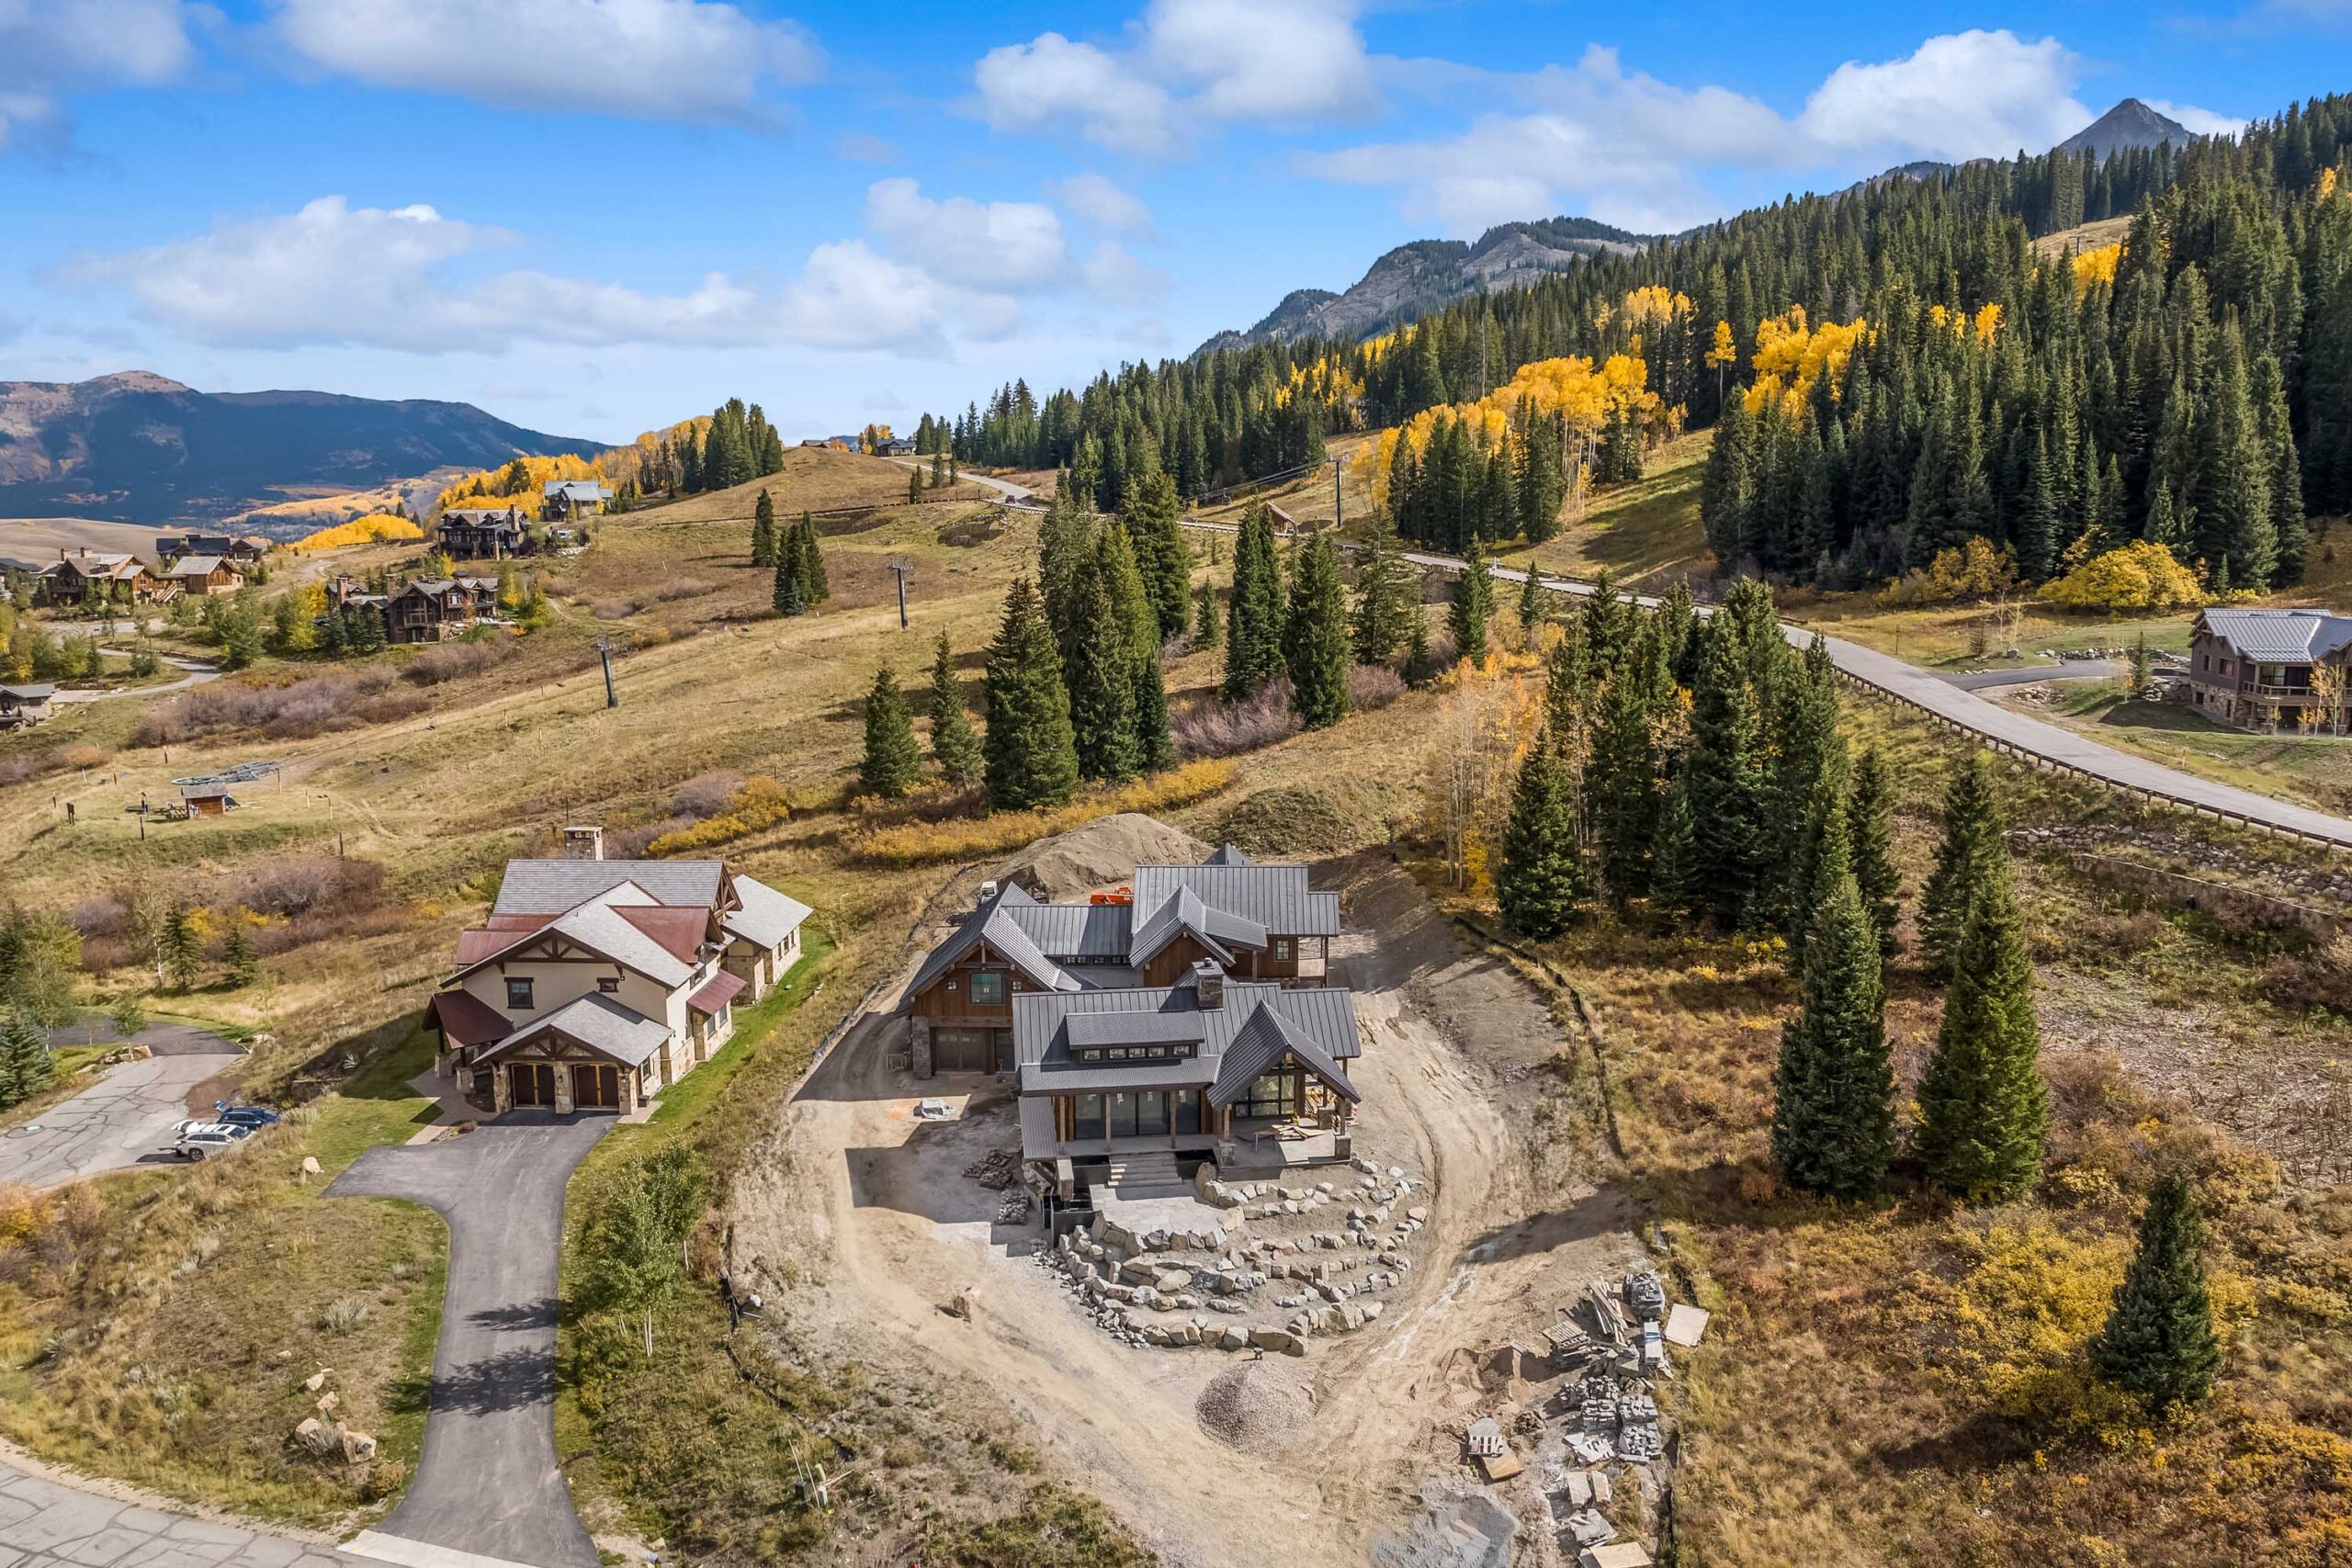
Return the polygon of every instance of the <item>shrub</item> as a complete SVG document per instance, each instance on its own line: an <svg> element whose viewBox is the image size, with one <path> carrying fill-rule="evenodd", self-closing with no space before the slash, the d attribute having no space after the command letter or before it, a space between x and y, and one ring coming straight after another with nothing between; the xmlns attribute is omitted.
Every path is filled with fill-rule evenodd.
<svg viewBox="0 0 2352 1568"><path fill-rule="evenodd" d="M1233 703L1208 701L1190 706L1171 719L1171 735L1178 756L1191 759L1221 757L1264 747L1297 732L1300 721L1293 706L1288 681L1278 677L1251 696Z"/></svg>
<svg viewBox="0 0 2352 1568"><path fill-rule="evenodd" d="M422 712L427 704L422 694L392 691L395 674L387 668L373 667L354 671L328 674L281 684L244 684L223 682L189 690L143 716L134 739L140 746L160 746L214 734L250 729L279 739L304 738L365 724L388 722Z"/></svg>
<svg viewBox="0 0 2352 1568"><path fill-rule="evenodd" d="M1961 547L1939 551L1926 569L1917 569L1887 588L1880 598L1889 605L1903 606L1984 600L1999 596L2015 584L2018 574L2014 550L2005 547L1996 549L1987 538L1976 535Z"/></svg>
<svg viewBox="0 0 2352 1568"><path fill-rule="evenodd" d="M513 643L503 638L496 640L470 640L441 644L424 649L409 661L403 672L407 679L420 685L432 686L481 671L503 660L512 652Z"/></svg>
<svg viewBox="0 0 2352 1568"><path fill-rule="evenodd" d="M1216 837L1254 854L1317 854L1332 852L1347 846L1358 837L1355 827L1326 793L1307 787L1280 787L1257 791L1238 803L1218 820Z"/></svg>
<svg viewBox="0 0 2352 1568"><path fill-rule="evenodd" d="M2157 610L2199 606L2208 597L2196 577L2164 547L2148 540L2136 540L2085 561L2040 589L2040 598L2061 608L2081 610Z"/></svg>
<svg viewBox="0 0 2352 1568"><path fill-rule="evenodd" d="M872 832L856 840L855 852L873 863L904 867L1006 854L1041 837L1067 831L1100 817L1124 812L1153 812L1188 805L1219 792L1233 780L1234 768L1224 761L1198 761L1124 785L1083 795L1064 807L1033 811L996 813L983 818L944 823L913 823Z"/></svg>
<svg viewBox="0 0 2352 1568"><path fill-rule="evenodd" d="M337 1297L320 1311L316 1324L322 1332L339 1334L350 1332L365 1323L371 1312L371 1305L366 1299L356 1296Z"/></svg>
<svg viewBox="0 0 2352 1568"><path fill-rule="evenodd" d="M790 805L785 787L773 778L758 776L746 781L735 795L730 811L658 836L647 847L652 855L664 856L698 851L734 840L785 822L790 817Z"/></svg>
<svg viewBox="0 0 2352 1568"><path fill-rule="evenodd" d="M741 774L722 770L713 770L695 775L679 785L670 800L670 811L693 821L714 816L727 809L746 783Z"/></svg>

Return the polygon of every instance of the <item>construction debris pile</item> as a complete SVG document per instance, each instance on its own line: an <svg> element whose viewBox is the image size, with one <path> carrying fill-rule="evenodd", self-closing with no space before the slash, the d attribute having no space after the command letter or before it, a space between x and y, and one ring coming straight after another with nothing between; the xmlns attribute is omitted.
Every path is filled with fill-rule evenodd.
<svg viewBox="0 0 2352 1568"><path fill-rule="evenodd" d="M1695 1347L1705 1334L1709 1315L1691 1303L1668 1304L1663 1283L1654 1270L1635 1268L1616 1283L1596 1280L1559 1308L1558 1316L1543 1330L1543 1348L1507 1344L1488 1359L1488 1370L1508 1379L1562 1380L1520 1413L1513 1430L1533 1450L1528 1461L1515 1454L1502 1422L1491 1416L1471 1423L1464 1434L1464 1458L1489 1484L1532 1472L1546 1503L1561 1551L1585 1568L1644 1568L1652 1559L1638 1542L1622 1540L1608 1514L1629 1482L1645 1514L1663 1495L1667 1442L1657 1393L1657 1381L1674 1376L1668 1346Z"/></svg>
<svg viewBox="0 0 2352 1568"><path fill-rule="evenodd" d="M1227 1185L1204 1173L1196 1184L1205 1202L1227 1213L1197 1230L1132 1232L1103 1216L1088 1229L1064 1235L1038 1258L1063 1276L1102 1329L1132 1345L1262 1349L1304 1356L1309 1337L1355 1331L1384 1314L1380 1293L1393 1289L1414 1265L1404 1246L1428 1221L1428 1208L1418 1202L1397 1213L1396 1204L1429 1185L1401 1169L1358 1157L1352 1188L1330 1179L1302 1187L1266 1182ZM1339 1229L1319 1229L1299 1224L1347 1204Z"/></svg>
<svg viewBox="0 0 2352 1568"><path fill-rule="evenodd" d="M1021 1177L1022 1162L1016 1151L1001 1147L992 1150L963 1170L964 1177L975 1179L984 1189L1001 1190L1013 1185Z"/></svg>

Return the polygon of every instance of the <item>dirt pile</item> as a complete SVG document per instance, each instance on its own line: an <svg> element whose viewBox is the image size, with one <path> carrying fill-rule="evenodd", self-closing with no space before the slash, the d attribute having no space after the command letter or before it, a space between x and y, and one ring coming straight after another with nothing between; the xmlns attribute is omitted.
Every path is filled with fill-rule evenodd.
<svg viewBox="0 0 2352 1568"><path fill-rule="evenodd" d="M1313 856L1337 852L1361 840L1364 834L1329 795L1314 788L1295 786L1259 790L1236 805L1217 821L1218 836L1254 855Z"/></svg>
<svg viewBox="0 0 2352 1568"><path fill-rule="evenodd" d="M1270 1456L1279 1454L1308 1432L1314 1404L1310 1375L1295 1360L1271 1358L1242 1361L1219 1373L1203 1390L1195 1405L1199 1424L1210 1436L1245 1452Z"/></svg>
<svg viewBox="0 0 2352 1568"><path fill-rule="evenodd" d="M1094 889L1130 882L1136 864L1196 863L1206 856L1211 847L1144 813L1121 813L1096 819L1063 834L1044 840L1001 863L993 874L998 881L1015 881L1046 900L1077 900Z"/></svg>

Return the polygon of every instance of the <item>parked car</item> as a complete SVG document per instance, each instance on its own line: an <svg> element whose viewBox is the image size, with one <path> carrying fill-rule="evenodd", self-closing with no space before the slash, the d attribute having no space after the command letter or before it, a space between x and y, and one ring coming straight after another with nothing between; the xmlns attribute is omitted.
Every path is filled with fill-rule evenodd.
<svg viewBox="0 0 2352 1568"><path fill-rule="evenodd" d="M220 1120L216 1113L215 1118L191 1118L176 1122L172 1129L172 1135L177 1140L189 1133L200 1129L219 1129L229 1133L240 1139L250 1135L256 1129L251 1125Z"/></svg>
<svg viewBox="0 0 2352 1568"><path fill-rule="evenodd" d="M189 1126L179 1134L173 1152L183 1160L201 1161L214 1155L232 1151L251 1131L222 1123L198 1123Z"/></svg>
<svg viewBox="0 0 2352 1568"><path fill-rule="evenodd" d="M280 1113L266 1107L244 1105L229 1106L216 1105L216 1119L221 1123L234 1125L246 1125L256 1129L276 1124L281 1120Z"/></svg>

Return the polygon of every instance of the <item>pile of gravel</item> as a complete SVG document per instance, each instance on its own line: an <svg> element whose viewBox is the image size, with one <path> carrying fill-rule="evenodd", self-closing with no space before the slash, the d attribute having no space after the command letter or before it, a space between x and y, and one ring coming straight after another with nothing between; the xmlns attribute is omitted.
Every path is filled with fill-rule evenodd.
<svg viewBox="0 0 2352 1568"><path fill-rule="evenodd" d="M1272 1456L1283 1451L1306 1432L1314 1407L1311 1376L1295 1358L1271 1357L1238 1361L1209 1382L1196 1402L1196 1417L1203 1429L1220 1441L1243 1451Z"/></svg>

